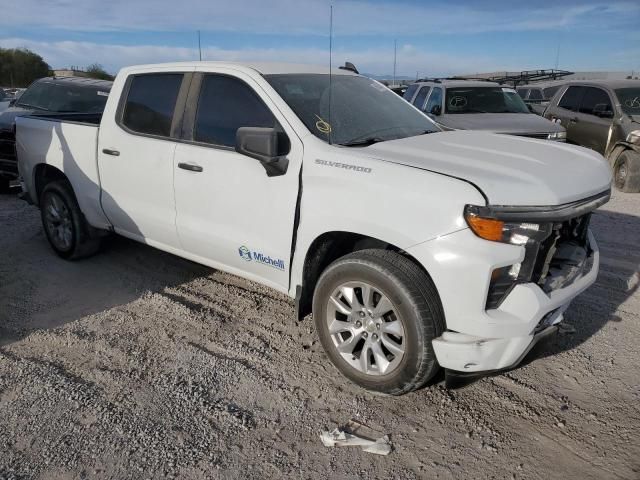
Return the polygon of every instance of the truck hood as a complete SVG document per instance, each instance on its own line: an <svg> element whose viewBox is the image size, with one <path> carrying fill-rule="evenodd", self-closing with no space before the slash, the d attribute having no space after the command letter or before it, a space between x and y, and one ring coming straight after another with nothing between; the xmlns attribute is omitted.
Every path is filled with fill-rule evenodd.
<svg viewBox="0 0 640 480"><path fill-rule="evenodd" d="M379 160L435 172L470 182L478 188L492 205L537 206L551 206L564 204L589 197L610 188L611 178L610 167L602 156L588 149L551 141L473 131L452 131L435 133L378 143L362 149L362 153Z"/></svg>
<svg viewBox="0 0 640 480"><path fill-rule="evenodd" d="M22 107L16 106L12 106L0 112L0 130L13 130L15 122L15 118L18 116L27 115L33 112L33 109L27 109Z"/></svg>
<svg viewBox="0 0 640 480"><path fill-rule="evenodd" d="M549 133L554 133L565 129L558 124L550 121L538 115L531 113L472 113L470 114L445 114L436 118L436 121L446 127L458 130L480 130L489 131L497 133L520 134Z"/></svg>

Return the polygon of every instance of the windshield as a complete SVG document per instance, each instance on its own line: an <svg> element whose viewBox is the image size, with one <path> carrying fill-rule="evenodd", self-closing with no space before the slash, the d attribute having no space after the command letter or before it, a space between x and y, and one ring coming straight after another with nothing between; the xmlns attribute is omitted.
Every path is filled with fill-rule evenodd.
<svg viewBox="0 0 640 480"><path fill-rule="evenodd" d="M626 114L631 115L640 115L640 87L633 88L628 88L616 89L615 92L617 96L622 109Z"/></svg>
<svg viewBox="0 0 640 480"><path fill-rule="evenodd" d="M457 87L455 88L447 88L446 95L446 113L451 114L490 113L530 113L526 105L516 91L510 88L498 87Z"/></svg>
<svg viewBox="0 0 640 480"><path fill-rule="evenodd" d="M396 94L381 84L365 77L348 75L334 75L332 79L331 98L329 93L329 74L278 74L265 76L269 82L311 132L323 141L328 141L331 134L331 143L346 145L364 145L387 140L403 138L438 131L434 123ZM331 101L331 112L329 108L329 97Z"/></svg>
<svg viewBox="0 0 640 480"><path fill-rule="evenodd" d="M22 95L17 103L19 106L54 112L85 113L99 113L103 111L108 94L108 92L94 87L80 87L73 85L56 84L49 82L38 82L29 87Z"/></svg>

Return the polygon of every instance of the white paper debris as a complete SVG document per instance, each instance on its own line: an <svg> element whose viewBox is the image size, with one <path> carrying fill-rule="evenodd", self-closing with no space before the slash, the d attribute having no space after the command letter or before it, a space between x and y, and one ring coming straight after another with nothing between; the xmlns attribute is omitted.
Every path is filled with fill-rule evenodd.
<svg viewBox="0 0 640 480"><path fill-rule="evenodd" d="M391 444L387 435L385 435L375 440L372 440L357 436L336 428L332 431L323 431L320 436L322 442L325 446L330 447L358 446L362 447L363 451L380 455L388 455L391 451Z"/></svg>

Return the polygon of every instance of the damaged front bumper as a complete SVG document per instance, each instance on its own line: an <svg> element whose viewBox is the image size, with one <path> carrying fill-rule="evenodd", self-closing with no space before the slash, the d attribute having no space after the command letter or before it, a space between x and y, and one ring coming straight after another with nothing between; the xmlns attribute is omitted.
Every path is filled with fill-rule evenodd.
<svg viewBox="0 0 640 480"><path fill-rule="evenodd" d="M498 324L508 319L516 320L520 327L504 336L488 337L450 331L445 332L439 337L433 340L433 347L439 364L447 370L467 373L490 372L512 368L518 365L535 344L555 331L571 301L582 292L595 282L599 268L599 250L591 232L588 231L588 246L584 248L585 256L580 255L579 249L558 253L564 256L562 266L550 271L544 287L533 283L516 285L497 309L487 310L486 314Z"/></svg>

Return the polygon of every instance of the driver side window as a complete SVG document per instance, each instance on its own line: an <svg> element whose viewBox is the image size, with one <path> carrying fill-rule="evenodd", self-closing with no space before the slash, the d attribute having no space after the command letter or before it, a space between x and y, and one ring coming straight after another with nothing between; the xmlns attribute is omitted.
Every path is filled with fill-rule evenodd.
<svg viewBox="0 0 640 480"><path fill-rule="evenodd" d="M234 147L236 143L236 132L241 127L257 127L274 128L278 127L277 121L269 109L252 89L247 84L240 80L229 76L208 74L203 79L197 109L194 128L194 141L227 147Z"/></svg>
<svg viewBox="0 0 640 480"><path fill-rule="evenodd" d="M442 100L442 89L438 87L434 87L430 97L425 108L425 113L432 113L433 107L438 105L441 110Z"/></svg>

